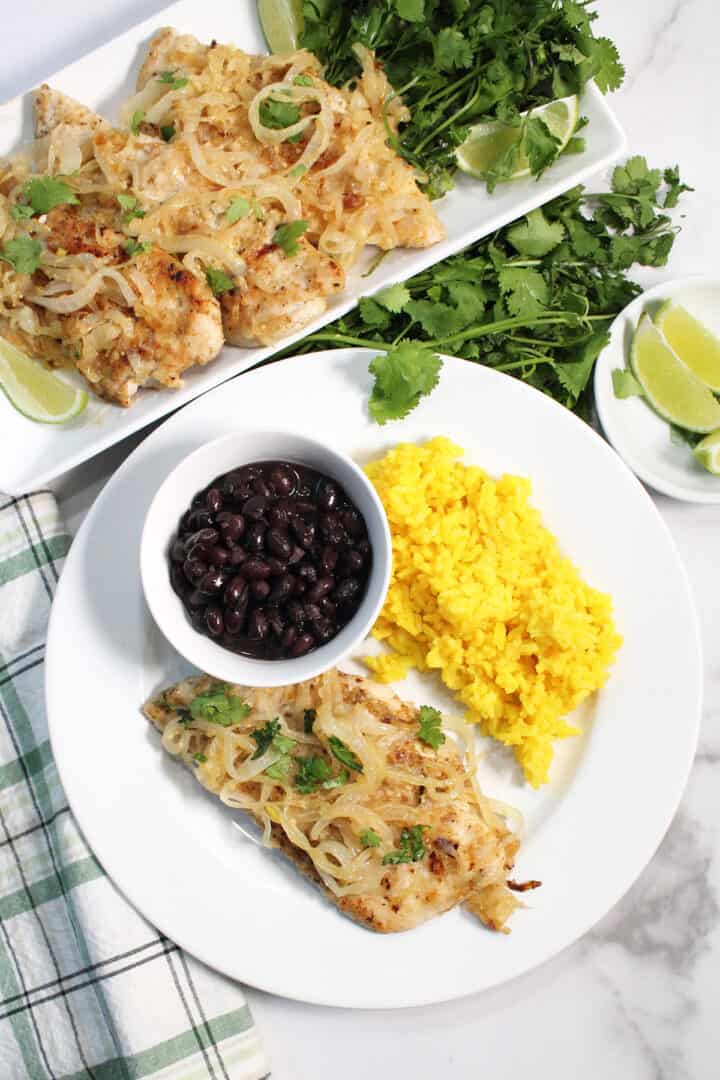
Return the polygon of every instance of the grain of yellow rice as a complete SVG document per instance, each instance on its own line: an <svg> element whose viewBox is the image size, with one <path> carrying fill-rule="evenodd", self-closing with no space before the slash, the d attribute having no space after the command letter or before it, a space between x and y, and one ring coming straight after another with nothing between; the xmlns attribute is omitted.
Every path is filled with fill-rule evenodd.
<svg viewBox="0 0 720 1080"><path fill-rule="evenodd" d="M445 685L457 694L483 732L512 747L527 779L535 788L546 782L553 755L553 740L580 733L563 718L603 684L621 640L613 623L611 598L587 586L570 560L560 552L555 537L543 526L539 512L530 504L530 480L507 475L495 481L481 469L458 461L464 451L440 436L423 445L402 444L366 468L388 514L393 542L393 573L387 600L372 633L393 651L365 660L377 678L388 683L405 677L409 668L438 671Z"/></svg>

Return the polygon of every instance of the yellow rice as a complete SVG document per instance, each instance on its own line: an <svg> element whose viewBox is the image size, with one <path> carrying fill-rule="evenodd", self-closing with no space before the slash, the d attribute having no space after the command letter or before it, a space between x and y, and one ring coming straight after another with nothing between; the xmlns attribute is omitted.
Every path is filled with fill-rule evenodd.
<svg viewBox="0 0 720 1080"><path fill-rule="evenodd" d="M546 782L553 754L553 740L580 733L563 718L603 684L621 640L614 627L611 598L589 587L542 523L539 512L530 504L530 480L508 475L494 480L480 468L460 463L461 449L439 436L421 446L403 443L366 468L388 514L393 542L393 574L387 600L372 633L393 651L365 660L379 680L389 682L404 678L409 668L438 671L445 685L456 693L483 732L512 747L527 779L535 788Z"/></svg>

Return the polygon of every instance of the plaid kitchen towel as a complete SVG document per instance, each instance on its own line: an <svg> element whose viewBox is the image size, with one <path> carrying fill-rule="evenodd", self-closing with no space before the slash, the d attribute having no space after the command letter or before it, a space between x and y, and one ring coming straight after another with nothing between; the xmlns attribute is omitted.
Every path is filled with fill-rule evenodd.
<svg viewBox="0 0 720 1080"><path fill-rule="evenodd" d="M0 1077L4 1080L81 1080L129 1080L147 1076L167 1080L260 1080L269 1070L241 989L193 960L143 920L117 891L87 847L67 805L50 750L44 706L43 683L44 642L50 605L68 544L53 496L41 494L15 499L0 495Z"/></svg>

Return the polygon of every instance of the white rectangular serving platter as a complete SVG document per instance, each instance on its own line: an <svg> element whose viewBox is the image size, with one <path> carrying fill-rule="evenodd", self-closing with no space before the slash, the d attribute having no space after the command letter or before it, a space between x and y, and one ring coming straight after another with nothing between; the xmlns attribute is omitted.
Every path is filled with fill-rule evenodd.
<svg viewBox="0 0 720 1080"><path fill-rule="evenodd" d="M361 297L412 276L582 182L617 159L625 148L624 134L598 89L591 83L581 101L581 113L588 118L586 152L560 159L539 181L529 178L502 185L490 196L482 183L458 175L456 188L435 205L448 233L445 241L425 250L398 250L389 254L369 277L363 277L378 252L369 248L360 264L350 272L345 290L334 300L322 317L271 347L242 349L227 346L209 366L189 371L180 390L141 391L130 410L108 404L92 396L85 412L64 426L36 424L17 413L0 391L0 491L13 495L32 490L178 408L213 387L250 368L350 310ZM120 103L134 92L135 77L147 43L158 29L168 25L207 41L214 38L256 53L267 51L252 0L182 0L145 21L51 77L46 82L116 121ZM0 157L32 139L32 91L0 106Z"/></svg>

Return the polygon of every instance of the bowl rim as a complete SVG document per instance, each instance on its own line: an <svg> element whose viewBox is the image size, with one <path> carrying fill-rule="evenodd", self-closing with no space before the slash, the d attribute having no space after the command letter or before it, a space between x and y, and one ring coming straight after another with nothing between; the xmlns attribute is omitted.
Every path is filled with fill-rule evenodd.
<svg viewBox="0 0 720 1080"><path fill-rule="evenodd" d="M382 608L389 588L392 566L392 542L386 512L376 490L362 469L350 456L300 432L263 429L243 429L209 440L182 456L167 474L153 496L144 518L139 549L140 577L144 598L156 626L176 651L199 670L233 683L261 687L273 687L296 684L313 678L339 663L368 635ZM169 579L167 546L175 532L177 521L187 508L198 487L183 496L181 505L174 507L168 516L169 524L161 514L170 492L180 477L202 458L208 457L208 466L227 448L249 440L261 444L285 440L312 451L323 464L312 466L347 487L346 482L336 476L334 466L338 465L352 476L365 497L366 506L359 506L371 538L373 560L363 600L353 616L334 638L301 657L276 660L255 659L235 653L195 630L188 621L182 602L173 589ZM259 453L247 461L228 466L208 467L205 484L221 473L258 460L267 460L267 454ZM306 465L302 448L297 453L278 451L278 459ZM178 616L191 634L179 634ZM358 502L356 494L349 493L354 503ZM158 574L159 561L163 572ZM167 606L176 604L174 611ZM162 550L158 553L159 539Z"/></svg>

